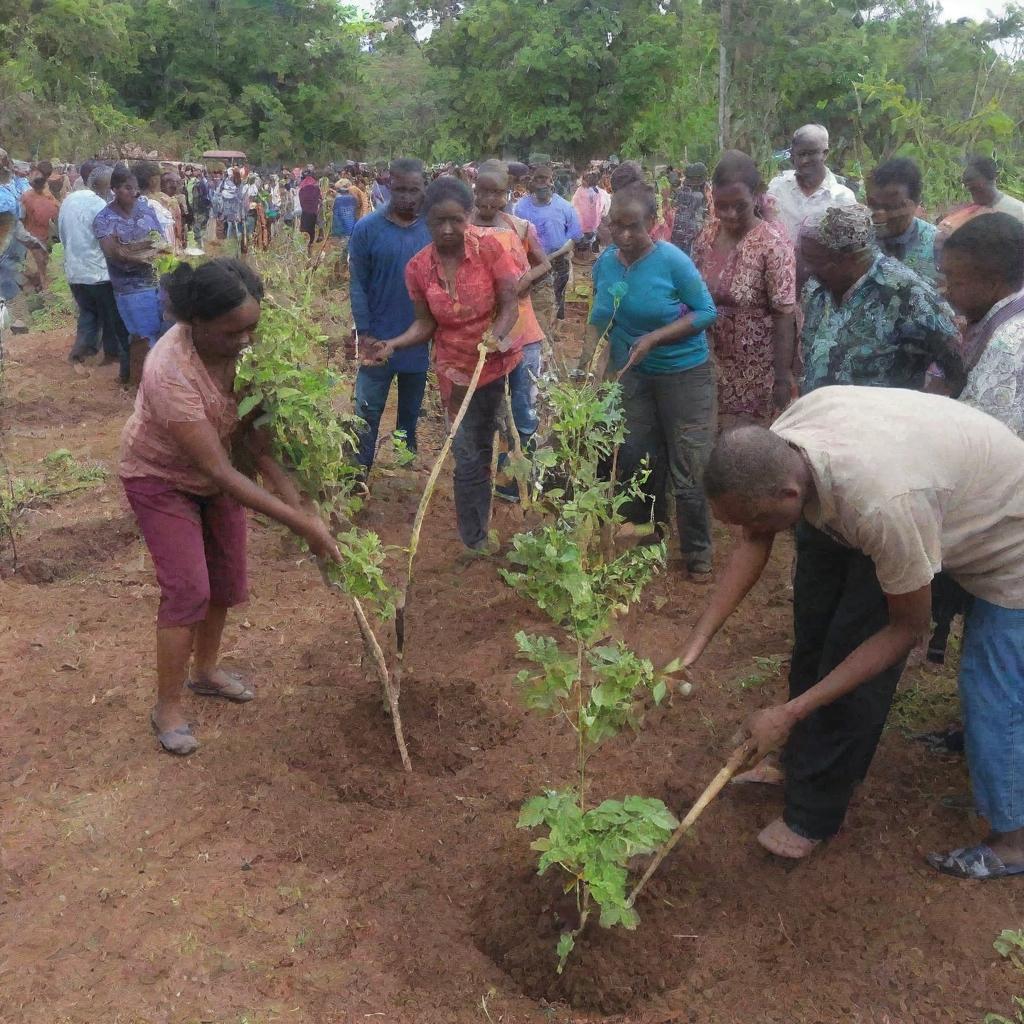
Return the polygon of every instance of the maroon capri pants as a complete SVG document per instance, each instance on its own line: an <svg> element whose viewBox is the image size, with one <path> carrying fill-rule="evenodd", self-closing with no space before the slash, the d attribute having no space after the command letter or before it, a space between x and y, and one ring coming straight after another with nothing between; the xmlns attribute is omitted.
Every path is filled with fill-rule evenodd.
<svg viewBox="0 0 1024 1024"><path fill-rule="evenodd" d="M205 620L210 603L230 608L248 600L246 545L246 516L244 507L228 495L199 496L179 490L167 481L154 477L122 478L123 486L153 560L161 593L157 622L158 627L179 627L193 625Z"/></svg>

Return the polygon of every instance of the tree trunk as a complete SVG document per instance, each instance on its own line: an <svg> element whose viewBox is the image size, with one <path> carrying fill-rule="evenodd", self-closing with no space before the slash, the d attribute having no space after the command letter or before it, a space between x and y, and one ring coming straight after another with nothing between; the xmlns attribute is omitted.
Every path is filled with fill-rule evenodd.
<svg viewBox="0 0 1024 1024"><path fill-rule="evenodd" d="M721 7L719 37L719 98L718 121L718 143L720 152L724 150L730 145L730 113L729 104L730 66L729 43L731 39L732 17L732 0L721 0Z"/></svg>

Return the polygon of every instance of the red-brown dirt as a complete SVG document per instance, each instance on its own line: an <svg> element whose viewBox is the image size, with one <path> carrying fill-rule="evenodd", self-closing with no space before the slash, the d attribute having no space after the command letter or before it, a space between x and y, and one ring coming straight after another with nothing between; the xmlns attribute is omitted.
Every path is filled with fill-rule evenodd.
<svg viewBox="0 0 1024 1024"><path fill-rule="evenodd" d="M955 882L932 873L922 857L979 835L979 824L939 803L966 788L962 762L929 754L890 728L841 836L800 865L778 863L757 847L753 836L780 808L776 790L730 787L662 868L640 902L640 930L587 933L563 976L554 973L559 884L534 875L529 835L514 828L523 799L570 776L574 747L563 726L523 711L517 695L514 632L546 625L500 581L491 562L459 568L451 497L442 487L427 522L412 607L402 710L415 773L405 774L348 606L323 588L315 571L280 530L252 521L250 604L230 617L224 660L256 681L259 699L245 707L189 698L202 749L187 761L161 754L146 721L153 694L153 622L157 593L151 567L114 476L118 433L130 409L110 366L77 376L64 360L71 338L61 333L9 338L3 444L15 475L33 476L43 455L63 447L112 471L106 483L26 514L18 540L20 567L0 581L0 811L0 1020L5 1024L373 1023L420 1024L620 1022L631 1024L905 1024L980 1021L989 1010L1005 1011L1024 982L991 948L998 931L1024 925L1022 884ZM789 547L781 543L767 577L709 652L695 696L649 714L642 733L611 740L593 759L594 797L635 793L661 797L682 813L722 763L741 716L783 692L779 678L752 679L754 655L785 655L790 637ZM707 595L669 573L657 580L625 627L635 648L660 663L673 655ZM405 542L423 475L409 470L380 475L366 518L390 544ZM950 684L908 672L902 708L905 722L937 724L924 698ZM505 540L516 530L519 514L500 507L495 523Z"/></svg>

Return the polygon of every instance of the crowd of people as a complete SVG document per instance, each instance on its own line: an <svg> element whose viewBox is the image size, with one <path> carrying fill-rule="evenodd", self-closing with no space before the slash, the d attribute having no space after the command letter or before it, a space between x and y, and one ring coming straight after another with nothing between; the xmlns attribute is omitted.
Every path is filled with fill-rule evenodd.
<svg viewBox="0 0 1024 1024"><path fill-rule="evenodd" d="M368 489L390 385L397 380L397 426L413 453L430 366L449 416L463 403L482 343L487 357L453 447L455 519L469 558L495 551L489 528L493 496L516 501L518 484L496 486L490 472L506 394L520 446L529 453L538 428L537 384L544 366L566 367L565 339L557 329L574 260L592 264L592 302L575 380L602 376L620 382L627 432L617 468L623 480L650 464L648 515L662 528L672 493L684 580L703 586L715 580L711 514L741 531L685 647L683 662L692 665L764 571L775 534L795 529L794 642L788 702L753 715L746 726L761 756L782 747L782 764L755 777L784 783L784 813L758 836L779 857L803 858L841 828L853 792L868 770L907 657L934 632L927 656L940 661L952 616L967 616L960 676L966 749L977 806L993 830L986 841L929 858L934 868L963 878L988 879L1024 872L1024 669L1024 204L999 192L997 166L985 156L967 159L962 179L972 201L951 212L922 209L922 172L910 158L893 158L872 169L860 197L830 170L828 130L808 124L793 133L790 169L764 183L754 159L732 149L713 167L659 168L652 177L636 162L592 166L579 175L566 165L483 162L432 174L416 159L397 159L367 182L350 170L330 183L311 166L283 181L230 172L161 172L159 165L84 165L62 199L38 166L20 187L5 153L0 164L0 204L10 194L17 223L12 243L41 246L55 217L80 316L72 359L99 350L122 357L126 335L152 347L125 436L120 474L155 564L161 591L157 636L158 695L152 722L163 748L182 755L196 750L181 692L251 701L252 686L218 668L217 653L228 608L246 599L244 507L261 511L301 535L319 558L340 557L326 525L308 510L250 422L244 437L272 494L232 467L229 443L238 427L232 387L235 362L258 322L263 285L243 261L220 258L155 279L154 252L208 242L213 220L244 247L265 222L296 222L310 244L337 237L347 266L358 357L354 404L364 423L357 459Z"/></svg>

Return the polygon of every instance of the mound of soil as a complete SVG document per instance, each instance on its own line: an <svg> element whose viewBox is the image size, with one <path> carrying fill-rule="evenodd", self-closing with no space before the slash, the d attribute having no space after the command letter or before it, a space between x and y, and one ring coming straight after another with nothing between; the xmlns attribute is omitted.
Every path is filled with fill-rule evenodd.
<svg viewBox="0 0 1024 1024"><path fill-rule="evenodd" d="M115 519L96 517L55 527L32 537L18 547L18 575L30 584L48 584L80 576L109 560L135 542L139 536L134 520L126 515Z"/></svg>
<svg viewBox="0 0 1024 1024"><path fill-rule="evenodd" d="M666 964L658 930L645 920L636 931L600 928L595 917L590 920L561 974L557 973L556 945L562 932L576 926L578 919L574 897L563 894L565 875L552 868L538 877L531 852L526 850L512 862L496 863L492 875L497 881L480 902L476 917L476 944L515 984L522 993L533 999L609 1014L620 1013L644 1004L677 984L680 965L677 960Z"/></svg>

